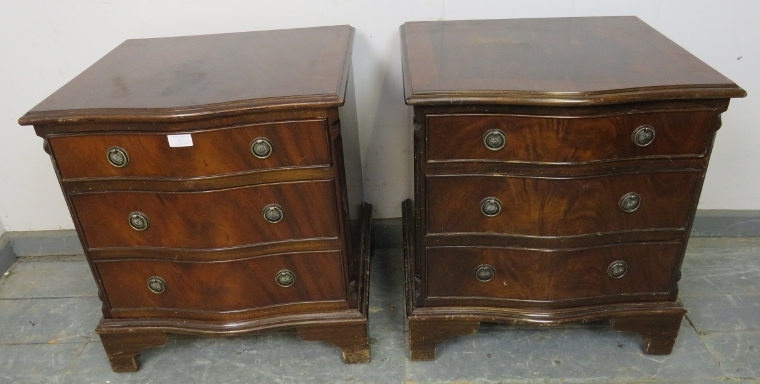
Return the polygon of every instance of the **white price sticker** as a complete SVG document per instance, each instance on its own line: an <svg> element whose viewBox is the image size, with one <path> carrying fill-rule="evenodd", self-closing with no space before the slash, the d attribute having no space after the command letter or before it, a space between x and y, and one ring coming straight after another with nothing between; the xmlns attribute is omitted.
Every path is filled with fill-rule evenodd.
<svg viewBox="0 0 760 384"><path fill-rule="evenodd" d="M193 146L193 142L191 134L182 134L178 135L169 135L167 136L170 147L189 147Z"/></svg>

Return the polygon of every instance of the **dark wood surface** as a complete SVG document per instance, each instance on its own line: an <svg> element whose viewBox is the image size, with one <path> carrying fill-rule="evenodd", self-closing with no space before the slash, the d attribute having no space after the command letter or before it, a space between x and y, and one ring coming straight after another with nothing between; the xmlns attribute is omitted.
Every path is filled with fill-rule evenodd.
<svg viewBox="0 0 760 384"><path fill-rule="evenodd" d="M481 322L475 321L449 321L436 323L425 321L415 321L409 318L409 338L410 360L435 360L436 346L440 343L456 336L462 336L477 333Z"/></svg>
<svg viewBox="0 0 760 384"><path fill-rule="evenodd" d="M640 334L644 341L643 352L649 355L667 355L671 353L674 346L677 335L682 323L683 315L675 314L658 314L654 316L634 316L623 318L611 318L610 323L613 328L619 331L635 332Z"/></svg>
<svg viewBox="0 0 760 384"><path fill-rule="evenodd" d="M143 260L103 261L95 264L112 309L134 309L152 308L175 309L182 311L205 311L228 312L289 303L313 301L340 301L345 299L342 273L340 252L330 252L282 254L246 259L205 263ZM295 283L288 287L279 286L275 279L277 272L288 269L295 274ZM166 291L157 295L148 289L147 280L155 275L166 281Z"/></svg>
<svg viewBox="0 0 760 384"><path fill-rule="evenodd" d="M157 316L157 311L136 311L132 310L114 311L121 318L104 318L95 330L102 339L112 367L117 372L129 372L138 370L140 365L139 354L146 348L161 346L165 343L167 332L204 336L231 336L252 332L295 328L302 339L326 341L342 349L345 363L359 363L368 362L370 357L367 319L369 302L369 270L371 247L371 205L362 203L360 219L361 236L353 256L357 265L356 302L354 306L344 310L345 302L306 302L278 306L258 308L252 311L220 312L197 312L181 320L174 317L180 311L171 310Z"/></svg>
<svg viewBox="0 0 760 384"><path fill-rule="evenodd" d="M401 26L402 62L406 103L414 106L414 200L403 203L407 314L412 359L434 359L436 345L449 338L476 332L480 322L546 325L605 320L617 329L641 334L647 354L666 354L671 352L685 310L676 302L682 260L715 137L730 98L747 95L741 88L635 17L413 22ZM484 144L485 133L496 128L504 133L507 145L494 151ZM633 132L645 124L655 130L654 141L643 147L633 143ZM487 196L500 199L502 211L494 217L484 216L479 205ZM618 203L629 191L641 195L641 205L633 212L623 212ZM613 261L626 261L629 270L620 280L609 277L607 269ZM489 265L495 270L494 279L483 283L476 278L477 267Z"/></svg>
<svg viewBox="0 0 760 384"><path fill-rule="evenodd" d="M471 297L434 304L439 306L427 306L423 304L422 277L417 266L428 255L417 251L417 229L414 204L410 199L402 203L406 313L409 326L410 358L414 360L435 360L437 344L454 337L476 333L481 322L494 322L545 326L579 322L606 320L617 330L640 333L645 342L643 351L648 354L669 354L675 342L681 321L686 312L675 300L675 294L666 299L648 302L634 301L605 304L601 299L591 303L582 301L580 305L553 308L545 305L496 306L476 300ZM436 301L428 297L427 301Z"/></svg>
<svg viewBox="0 0 760 384"><path fill-rule="evenodd" d="M305 340L324 340L342 349L345 363L369 362L368 313L371 206L363 201L361 164L351 64L352 27L331 27L138 40L128 40L21 118L19 123L33 125L51 159L99 289L104 318L97 328L114 371L137 371L141 350L165 344L167 333L222 336L294 327ZM274 147L271 156L262 160L251 155L251 140L264 136ZM107 162L106 151L116 145L129 153L129 164L118 169ZM281 204L285 218L276 224L265 221L262 210L268 204ZM127 219L133 211L145 214L151 222L145 231L132 230ZM193 146L169 147L169 134L192 134ZM285 288L277 284L275 275L286 268L296 274L295 284ZM148 289L148 278L158 276L167 282L167 291L157 294Z"/></svg>
<svg viewBox="0 0 760 384"><path fill-rule="evenodd" d="M63 178L67 179L101 177L157 177L170 178L210 176L284 168L325 167L331 164L328 138L324 120L316 120L222 128L214 130L186 131L192 137L193 145L188 147L170 147L167 136L184 133L175 132L83 135L54 137L49 140ZM253 155L250 148L252 140L265 137L272 143L272 154L264 160ZM113 166L108 162L106 154L110 147L119 147L126 151L129 157L129 163L121 168Z"/></svg>
<svg viewBox="0 0 760 384"><path fill-rule="evenodd" d="M471 160L514 162L571 163L638 158L648 158L704 155L710 140L708 133L711 127L710 111L697 112L636 113L586 118L551 118L526 115L470 114L442 115L428 115L428 162L445 162ZM503 149L493 151L483 145L483 135L490 129L500 129L506 134L507 142ZM652 143L644 147L637 146L631 138L635 130L644 125L651 126L655 132L655 138Z"/></svg>
<svg viewBox="0 0 760 384"><path fill-rule="evenodd" d="M112 368L114 372L133 372L139 370L141 363L140 355L143 350L147 348L159 347L165 345L168 340L167 334L163 332L144 332L136 333L115 334L101 334L100 339L107 354Z"/></svg>
<svg viewBox="0 0 760 384"><path fill-rule="evenodd" d="M343 104L348 71L353 29L346 25L340 26L145 39L127 40L31 110L18 121L23 125L91 121L146 121L177 120L205 116L216 113L238 113L249 110L272 108L294 108L304 106L335 107Z"/></svg>
<svg viewBox="0 0 760 384"><path fill-rule="evenodd" d="M684 190L693 190L701 179L700 172L658 172L660 173L619 174L613 176L578 178L548 178L473 176L445 176L428 178L428 233L472 233L476 232L533 236L567 236L635 230L648 230L658 228L683 229L687 227L692 200L682 194ZM486 217L480 210L480 202L487 197L495 197L501 201L502 208L501 213L494 217ZM629 192L634 192L642 196L639 208L633 212L623 212L618 205L621 198Z"/></svg>
<svg viewBox="0 0 760 384"><path fill-rule="evenodd" d="M444 298L449 297L472 298L486 298L543 302L618 295L621 301L631 300L630 296L637 295L645 296L657 293L668 293L672 287L671 278L676 267L682 247L682 243L649 244L645 243L582 249L551 251L520 249L453 247L427 249L428 297ZM620 278L612 278L607 274L608 265L618 260L626 262L629 270ZM481 265L489 265L496 271L491 281L481 282L476 277L476 268ZM498 305L495 299L490 305ZM511 305L508 301L501 305Z"/></svg>
<svg viewBox="0 0 760 384"><path fill-rule="evenodd" d="M416 105L462 103L560 105L601 104L626 102L650 99L709 98L743 97L747 95L741 88L636 17L580 17L574 18L494 20L408 22L401 27L406 103Z"/></svg>
<svg viewBox="0 0 760 384"><path fill-rule="evenodd" d="M311 340L326 341L342 350L344 362L349 363L366 363L370 362L370 351L367 324L360 324L356 325L350 325L311 327L306 326L297 328L298 335L305 340Z"/></svg>
<svg viewBox="0 0 760 384"><path fill-rule="evenodd" d="M332 181L318 181L257 185L224 190L182 193L122 192L92 193L73 195L71 199L85 235L87 248L110 248L117 247L200 248L215 249L260 243L304 239L340 237ZM128 217L134 211L140 211L149 218L149 227L143 231L136 231L130 227ZM269 204L279 204L284 212L283 219L277 223L271 223L265 220L262 209Z"/></svg>

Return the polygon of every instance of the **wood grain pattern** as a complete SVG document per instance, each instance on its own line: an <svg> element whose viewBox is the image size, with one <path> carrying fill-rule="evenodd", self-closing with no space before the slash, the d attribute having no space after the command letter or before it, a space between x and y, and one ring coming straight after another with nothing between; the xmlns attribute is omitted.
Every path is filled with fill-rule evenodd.
<svg viewBox="0 0 760 384"><path fill-rule="evenodd" d="M284 311L273 311L264 316L248 318L234 318L242 312L233 313L229 318L208 320L198 319L180 319L164 316L152 318L126 318L104 319L97 326L96 333L101 334L133 332L149 332L159 330L166 332L200 336L234 336L254 332L285 329L295 329L302 326L314 326L318 324L327 324L331 327L340 324L350 325L361 324L366 324L366 317L354 309L330 307L324 304L332 305L336 302L313 302L302 305L296 304L282 306L288 309ZM311 309L305 310L308 304L315 305Z"/></svg>
<svg viewBox="0 0 760 384"><path fill-rule="evenodd" d="M167 135L183 134L183 132L129 133L86 135L51 137L49 141L56 158L63 179L111 177L135 177L174 178L222 175L281 168L299 168L319 166L329 166L331 162L325 121L295 121L279 123L262 124L207 130L185 132L192 135L193 145L189 147L169 147ZM129 154L129 163L120 169L108 163L106 152L114 145L123 149ZM261 137L266 138L272 143L272 154L264 159L257 158L251 152L250 146L253 140Z"/></svg>
<svg viewBox="0 0 760 384"><path fill-rule="evenodd" d="M144 349L163 346L168 340L167 333L158 331L160 332L140 332L113 334L101 334L100 339L107 354L112 368L114 372L134 372L138 371L141 365L140 355Z"/></svg>
<svg viewBox="0 0 760 384"><path fill-rule="evenodd" d="M676 301L680 266L716 134L731 97L746 97L746 91L635 17L583 17L573 18L411 22L400 27L405 103L414 106L414 198L403 203L406 308L410 337L410 354L413 359L434 359L436 344L451 337L476 331L480 322L544 325L609 320L615 329L637 332L645 339L645 354L670 353L685 311ZM484 134L491 129L501 129L507 137L505 148L491 152L484 144ZM633 143L632 133L641 125L651 125L655 132L654 142L642 148ZM630 214L618 207L622 197L631 191L641 195L641 206ZM486 217L479 207L486 196L500 199L502 208L496 217ZM609 279L606 268L615 260L626 260L630 270L620 279ZM475 278L475 269L483 263L494 266L494 279L483 283Z"/></svg>
<svg viewBox="0 0 760 384"><path fill-rule="evenodd" d="M455 321L465 321L492 322L520 325L553 326L577 322L589 322L612 319L639 318L660 315L665 317L680 316L686 315L686 310L674 300L653 302L637 302L619 303L603 305L577 306L565 308L501 308L484 306L434 307L417 307L409 320L422 321L445 318Z"/></svg>
<svg viewBox="0 0 760 384"><path fill-rule="evenodd" d="M134 246L89 249L88 254L93 261L134 259L197 261L219 261L240 259L271 254L308 251L325 251L339 249L344 246L344 241L338 237L329 239L311 239L291 240L279 242L261 243L242 246L219 248L200 248L194 249L184 248L180 250L175 248L163 248L149 247L141 248L136 253Z"/></svg>
<svg viewBox="0 0 760 384"><path fill-rule="evenodd" d="M440 298L450 297L471 298L478 297L499 299L533 301L558 301L570 299L623 295L648 295L654 293L668 293L673 287L671 280L683 249L682 243L639 243L572 250L541 250L465 247L427 248L427 268L428 296ZM628 270L622 278L612 278L607 274L608 265L619 260L628 264ZM494 278L486 283L476 279L475 272L479 265L490 265L495 271ZM512 305L507 301L501 305Z"/></svg>
<svg viewBox="0 0 760 384"><path fill-rule="evenodd" d="M418 322L410 319L409 324L409 343L410 359L419 361L430 360L434 360L436 356L436 347L440 343L454 337L477 333L480 323L476 321L448 321L442 324L436 324L422 321Z"/></svg>
<svg viewBox="0 0 760 384"><path fill-rule="evenodd" d="M643 353L650 355L667 355L671 353L681 326L684 314L671 314L673 315L642 316L610 319L610 323L613 329L620 331L633 332L639 333L644 340Z"/></svg>
<svg viewBox="0 0 760 384"><path fill-rule="evenodd" d="M710 139L712 112L635 113L587 118L560 118L541 116L529 116L486 114L428 116L428 161L452 161L473 160L484 161L566 163L641 158L685 156L705 156ZM506 134L507 142L504 148L496 151L488 149L483 142L483 135L490 129L500 129ZM653 142L645 147L636 146L632 140L633 130L644 125L652 126L656 132Z"/></svg>
<svg viewBox="0 0 760 384"><path fill-rule="evenodd" d="M220 262L180 262L143 260L103 261L95 264L112 308L138 309L143 308L157 308L227 312L288 303L316 301L345 300L340 251L285 254ZM295 275L295 283L289 287L280 287L274 278L278 272L285 269L292 271ZM161 277L166 283L166 291L158 295L148 289L147 280L153 276Z"/></svg>
<svg viewBox="0 0 760 384"><path fill-rule="evenodd" d="M32 124L50 156L79 236L98 285L104 318L97 327L114 371L136 371L139 367L142 349L164 344L168 333L221 336L295 327L308 340L326 340L342 349L346 363L369 361L368 317L371 205L364 203L351 60L354 31L350 26L328 27L135 40L125 42L19 119L20 125ZM125 168L113 168L106 160L106 151L113 146L125 148L131 160ZM273 155L263 160L251 155L250 142L259 136L271 140ZM151 220L147 230L138 233L128 225L128 214L139 210ZM265 222L262 210L266 204L281 204L285 219L275 224ZM275 274L285 268L296 273L296 285L283 288L275 283ZM167 134L192 134L193 147L169 147ZM169 284L164 294L149 291L147 278L158 275Z"/></svg>
<svg viewBox="0 0 760 384"><path fill-rule="evenodd" d="M573 236L533 236L518 234L470 233L446 233L428 234L420 244L425 247L470 246L539 249L572 249L617 244L641 242L664 242L683 241L688 236L688 231L684 229L664 229L651 228L644 230L600 233L596 232Z"/></svg>
<svg viewBox="0 0 760 384"><path fill-rule="evenodd" d="M534 236L569 236L593 233L635 230L644 230L652 228L686 228L692 201L683 196L683 190L693 190L701 178L701 174L697 172L664 172L647 174L627 174L614 176L565 179L518 177L476 176L428 177L428 233L477 233L516 234ZM480 202L487 197L495 197L502 202L502 211L497 217L486 217L480 210ZM641 197L641 205L636 211L628 213L618 207L619 200L628 192L637 192Z"/></svg>
<svg viewBox="0 0 760 384"><path fill-rule="evenodd" d="M135 325L149 323L156 326L163 327L177 326L177 319L187 326L184 331L192 328L194 334L198 331L203 331L207 334L222 333L246 333L246 327L258 327L263 330L277 318L292 316L301 316L305 318L314 313L334 313L340 311L350 311L350 304L343 300L323 301L308 301L288 303L230 311L202 310L175 308L153 307L127 308L114 308L110 310L111 316L108 320L131 322ZM231 332L233 325L238 332ZM174 333L175 329L168 332Z"/></svg>
<svg viewBox="0 0 760 384"><path fill-rule="evenodd" d="M371 359L367 324L358 324L356 325L344 325L329 327L330 326L313 327L305 326L297 328L298 335L305 340L313 340L326 341L342 350L343 358L344 362L349 364L362 363L369 363Z"/></svg>
<svg viewBox="0 0 760 384"><path fill-rule="evenodd" d="M435 301L429 298L423 299L420 289L424 286L415 272L415 235L413 209L413 201L407 200L403 203L404 255L406 312L409 326L410 340L410 357L414 360L434 360L437 344L452 337L476 332L481 322L492 322L546 326L578 322L608 320L616 330L637 332L645 339L644 352L648 354L667 354L673 346L681 320L686 312L675 300L675 295L646 302L634 302L630 301L606 303L598 300L580 302L576 305L558 307L537 305L528 302L523 306L492 306L493 300L488 303L483 303L470 297L457 300L448 299L439 306L426 306L426 301Z"/></svg>
<svg viewBox="0 0 760 384"><path fill-rule="evenodd" d="M659 99L744 97L746 93L734 83L640 20L635 17L579 17L571 18L493 20L410 22L401 27L402 58L405 80L405 99L408 104L479 104L576 105L607 104Z"/></svg>
<svg viewBox="0 0 760 384"><path fill-rule="evenodd" d="M295 328L305 340L324 340L342 349L345 363L367 362L369 355L367 332L367 323L369 292L369 270L371 247L371 205L364 203L361 207L361 246L355 248L355 259L360 260L361 276L355 285L358 289L356 303L351 306L351 300L304 302L256 308L251 310L230 312L206 311L196 311L160 308L133 310L114 310L114 318L102 319L95 331L101 335L125 335L120 338L114 338L114 347L106 351L118 357L122 357L125 352L133 352L148 347L141 343L141 336L130 338L126 335L141 335L149 338L144 342L149 342L153 335L169 332L203 336L231 336L268 330L289 329Z"/></svg>
<svg viewBox="0 0 760 384"><path fill-rule="evenodd" d="M524 176L558 178L576 178L637 173L646 168L647 172L679 171L702 172L707 168L708 157L671 157L669 158L646 158L624 159L613 161L582 163L545 163L482 161L463 161L435 162L424 164L426 174L431 176L464 175L487 175Z"/></svg>
<svg viewBox="0 0 760 384"><path fill-rule="evenodd" d="M730 99L725 98L711 99L701 98L699 94L695 94L690 98L668 100L648 99L629 103L596 105L533 105L511 104L452 104L446 105L430 104L414 105L414 120L425 126L428 116L443 115L491 114L502 115L535 116L570 118L590 118L635 113L698 112L712 112L718 115L728 109Z"/></svg>
<svg viewBox="0 0 760 384"><path fill-rule="evenodd" d="M220 175L205 177L183 178L151 178L133 177L121 178L117 177L111 178L92 178L63 180L61 183L67 192L73 195L84 193L119 191L185 192L214 190L232 188L249 185L266 184L281 182L287 182L317 180L328 180L336 177L335 168L313 168L254 170L233 175Z"/></svg>
<svg viewBox="0 0 760 384"><path fill-rule="evenodd" d="M91 193L72 196L72 201L85 235L88 248L127 247L204 248L219 248L296 239L335 238L339 236L333 187L331 180L260 185L215 191L182 193L124 192ZM146 231L135 231L129 225L128 216L135 211L143 212L149 218L150 224ZM269 204L280 204L284 211L284 220L273 224L264 219L262 211Z"/></svg>
<svg viewBox="0 0 760 384"><path fill-rule="evenodd" d="M296 108L306 106L326 108L342 105L350 62L350 49L353 39L353 27L338 26L131 40L126 41L35 107L18 121L22 125L92 121L172 121L206 117L215 114L250 112L275 108Z"/></svg>
<svg viewBox="0 0 760 384"><path fill-rule="evenodd" d="M283 110L275 109L252 113L231 112L214 114L202 119L195 118L164 121L160 119L156 121L131 120L103 121L72 121L64 123L55 123L35 124L34 129L36 134L41 137L51 137L55 135L111 133L121 132L125 133L130 132L172 132L195 131L256 124L276 123L282 121L313 120L327 120L327 109L311 106L304 106L296 109Z"/></svg>

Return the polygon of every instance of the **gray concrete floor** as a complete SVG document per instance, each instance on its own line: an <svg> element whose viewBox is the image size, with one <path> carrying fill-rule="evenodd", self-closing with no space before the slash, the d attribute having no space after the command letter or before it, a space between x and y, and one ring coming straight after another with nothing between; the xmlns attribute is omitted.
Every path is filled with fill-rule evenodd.
<svg viewBox="0 0 760 384"><path fill-rule="evenodd" d="M113 374L99 340L92 330L100 319L98 294L83 256L39 257L20 258L0 281L0 383L338 383L540 383L653 382L698 383L739 382L760 383L760 238L692 238L684 261L680 300L690 312L682 325L673 353L668 356L648 356L641 354L639 335L615 332L604 323L582 324L540 329L499 325L484 325L476 335L452 339L439 346L437 360L429 362L408 361L404 327L402 287L402 254L400 249L377 249L373 258L370 311L372 360L371 364L343 365L339 350L324 343L303 341L290 331L230 338L206 338L172 337L165 347L147 350L142 356L143 368L137 373Z"/></svg>

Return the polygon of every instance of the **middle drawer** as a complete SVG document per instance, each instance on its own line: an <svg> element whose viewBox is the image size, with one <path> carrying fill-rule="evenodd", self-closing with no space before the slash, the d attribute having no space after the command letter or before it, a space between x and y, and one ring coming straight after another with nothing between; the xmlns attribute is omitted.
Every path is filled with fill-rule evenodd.
<svg viewBox="0 0 760 384"><path fill-rule="evenodd" d="M427 233L491 233L536 236L570 236L596 233L659 228L680 229L686 227L692 203L692 195L684 196L683 191L694 191L701 176L701 172L660 172L654 173L610 175L578 178L548 178L507 176L444 176L428 177Z"/></svg>
<svg viewBox="0 0 760 384"><path fill-rule="evenodd" d="M89 248L125 247L220 248L289 240L338 237L338 225L332 180L323 180L250 186L221 190L197 192L109 192L72 195L71 199Z"/></svg>

